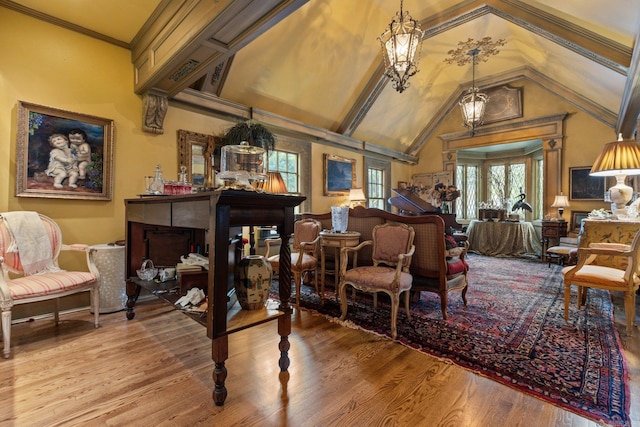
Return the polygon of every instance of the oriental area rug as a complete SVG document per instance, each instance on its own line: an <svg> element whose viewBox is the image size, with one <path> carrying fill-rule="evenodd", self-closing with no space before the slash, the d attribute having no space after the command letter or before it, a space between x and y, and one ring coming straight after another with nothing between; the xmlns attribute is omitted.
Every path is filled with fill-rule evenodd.
<svg viewBox="0 0 640 427"><path fill-rule="evenodd" d="M570 323L564 321L564 288L559 266L529 260L496 258L470 254L469 288L467 293L468 307L464 307L459 291L449 295L448 321L442 321L439 297L435 294L422 292L420 300L412 305L412 322L408 321L401 303L398 318L398 341L404 345L455 364L593 420L616 426L630 426L629 407L628 369L613 318L613 306L608 291L590 289L586 308L577 309L575 286L572 294ZM349 308L345 325L390 337L390 310L387 297L379 293L378 309L374 312L370 295L358 291L354 301L348 288ZM320 304L320 298L311 287L302 286L301 305L303 309L316 311L336 321L341 313L332 288L327 289L324 306Z"/></svg>

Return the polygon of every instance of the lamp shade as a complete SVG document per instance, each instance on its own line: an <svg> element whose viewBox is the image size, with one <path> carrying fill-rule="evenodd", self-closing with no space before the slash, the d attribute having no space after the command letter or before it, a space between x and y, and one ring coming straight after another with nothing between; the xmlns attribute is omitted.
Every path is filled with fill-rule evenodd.
<svg viewBox="0 0 640 427"><path fill-rule="evenodd" d="M637 141L629 140L623 140L621 133L618 140L613 142L607 143L593 165L590 174L592 176L614 176L622 174L625 175L640 175L640 145Z"/></svg>
<svg viewBox="0 0 640 427"><path fill-rule="evenodd" d="M553 203L551 207L559 208L563 208L571 206L566 195L560 195L556 195Z"/></svg>
<svg viewBox="0 0 640 427"><path fill-rule="evenodd" d="M366 203L366 197L363 190L360 188L354 188L350 189L349 197L350 205L354 207L360 205L364 204L365 201Z"/></svg>
<svg viewBox="0 0 640 427"><path fill-rule="evenodd" d="M260 184L259 188L263 189L266 192L276 194L283 193L287 193L287 188L285 183L280 173L281 172L268 172L267 175L268 176L267 180L261 183Z"/></svg>

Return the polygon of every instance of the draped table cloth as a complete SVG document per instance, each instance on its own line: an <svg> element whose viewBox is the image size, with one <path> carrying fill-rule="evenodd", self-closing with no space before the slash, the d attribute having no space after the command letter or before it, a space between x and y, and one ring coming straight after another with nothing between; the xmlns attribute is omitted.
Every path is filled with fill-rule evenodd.
<svg viewBox="0 0 640 427"><path fill-rule="evenodd" d="M469 247L469 251L489 256L508 257L519 257L528 258L539 257L541 253L541 244L538 238L534 226L529 222L504 222L484 221L472 220L469 225L467 231Z"/></svg>

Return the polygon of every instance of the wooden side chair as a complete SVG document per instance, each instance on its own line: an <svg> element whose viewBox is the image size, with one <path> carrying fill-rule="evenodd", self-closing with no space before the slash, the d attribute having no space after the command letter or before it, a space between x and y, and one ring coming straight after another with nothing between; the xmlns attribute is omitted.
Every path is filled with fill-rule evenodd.
<svg viewBox="0 0 640 427"><path fill-rule="evenodd" d="M314 219L304 219L295 222L292 245L291 262L291 271L293 275L296 289L296 306L299 307L300 303L300 295L303 276L304 272L313 272L314 276L314 283L317 294L318 292L319 258L319 249L320 233L322 226L320 222ZM280 237L275 239L265 239L266 251L265 256L270 263L274 272L279 270L280 255L269 256L270 249L271 245L282 244Z"/></svg>
<svg viewBox="0 0 640 427"><path fill-rule="evenodd" d="M564 311L565 321L569 321L569 310L571 290L571 285L578 285L578 306L584 305L586 298L586 288L597 288L623 292L625 300L625 310L628 334L632 336L635 319L636 292L640 285L639 267L640 253L640 231L635 236L631 245L616 243L592 243L587 247L578 248L578 262L576 266L565 267L562 271L565 286L564 301ZM627 263L625 269L593 264L601 256L605 256L626 259Z"/></svg>
<svg viewBox="0 0 640 427"><path fill-rule="evenodd" d="M34 212L11 212L0 214L0 265L2 269L0 276L0 306L2 310L2 330L4 346L3 354L6 359L10 356L10 348L12 309L14 305L23 304L52 299L56 300L54 314L56 325L59 321L58 297L92 290L92 305L95 327L99 327L99 273L93 261L93 250L86 245L77 244L71 245L63 244L60 228L52 219ZM87 271L67 271L59 269L58 258L61 251L80 251L86 253ZM35 241L41 244L30 244Z"/></svg>
<svg viewBox="0 0 640 427"><path fill-rule="evenodd" d="M412 256L415 250L413 243L415 235L413 228L405 224L395 223L386 223L373 227L372 240L367 240L352 248L348 247L341 248L341 266L339 286L339 291L341 306L341 320L346 319L348 304L346 296L346 288L349 284L356 289L374 294L374 309L377 308L377 292L383 292L388 294L391 300L391 332L394 340L397 336L397 315L399 307L400 294L404 293L407 316L411 320L409 308L409 292L411 288L413 278L409 272ZM372 257L373 265L352 268L347 270L349 253L372 245Z"/></svg>

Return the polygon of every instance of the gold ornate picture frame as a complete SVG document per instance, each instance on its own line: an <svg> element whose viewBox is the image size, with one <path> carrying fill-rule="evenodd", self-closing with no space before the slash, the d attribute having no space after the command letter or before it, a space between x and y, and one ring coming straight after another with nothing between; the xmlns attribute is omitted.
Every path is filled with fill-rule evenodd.
<svg viewBox="0 0 640 427"><path fill-rule="evenodd" d="M114 120L18 101L18 123L16 169L16 197L29 197L92 200L111 200L113 189L113 160Z"/></svg>
<svg viewBox="0 0 640 427"><path fill-rule="evenodd" d="M356 179L355 166L356 162L355 160L324 153L324 196L341 196L348 195L351 188L355 187Z"/></svg>

